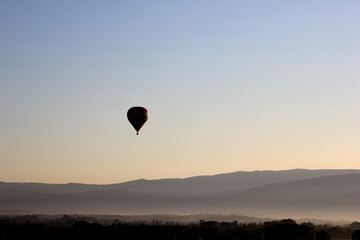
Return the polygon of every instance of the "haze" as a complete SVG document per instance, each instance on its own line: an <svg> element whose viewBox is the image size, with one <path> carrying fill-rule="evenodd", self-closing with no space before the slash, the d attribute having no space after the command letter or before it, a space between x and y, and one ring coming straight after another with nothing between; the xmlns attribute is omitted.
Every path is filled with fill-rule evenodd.
<svg viewBox="0 0 360 240"><path fill-rule="evenodd" d="M153 179L207 175L237 171L295 169L359 169L360 146L360 44L360 1L354 1L116 1L0 1L0 181L62 183L74 182L89 183L113 183L142 178ZM133 106L143 106L149 110L149 119L138 137L126 118L127 110Z"/></svg>

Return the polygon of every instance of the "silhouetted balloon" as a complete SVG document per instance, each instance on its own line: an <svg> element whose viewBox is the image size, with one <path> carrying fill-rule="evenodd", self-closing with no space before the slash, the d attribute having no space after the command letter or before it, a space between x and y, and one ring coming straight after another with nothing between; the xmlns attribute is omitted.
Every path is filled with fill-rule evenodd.
<svg viewBox="0 0 360 240"><path fill-rule="evenodd" d="M148 118L148 110L142 107L133 107L129 109L127 113L127 117L129 121L135 129L137 132L137 136L138 134L138 133L141 128L147 120Z"/></svg>

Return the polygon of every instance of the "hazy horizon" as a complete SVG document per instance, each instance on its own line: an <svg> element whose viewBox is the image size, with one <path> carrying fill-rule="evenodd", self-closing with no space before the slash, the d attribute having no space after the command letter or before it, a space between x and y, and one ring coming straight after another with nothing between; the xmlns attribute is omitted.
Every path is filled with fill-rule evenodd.
<svg viewBox="0 0 360 240"><path fill-rule="evenodd" d="M312 171L325 171L350 170L359 170L360 172L360 168L358 169L325 169L327 168L319 169L311 169L299 168L295 168L293 169L288 169L272 170L268 169L264 170L254 170L246 171L242 170L229 172L223 172L211 174L205 174L195 175L182 177L172 176L174 177L154 178L139 178L126 180L118 182L100 183L75 182L41 182L19 181L5 181L1 179L0 180L0 184L1 182L6 183L30 183L51 184L83 184L88 185L86 184L93 185L109 185L114 184L131 182L141 180L151 181L164 180L181 180L194 178L201 177L209 177L230 174L242 172L246 173L267 172L282 172L299 170Z"/></svg>
<svg viewBox="0 0 360 240"><path fill-rule="evenodd" d="M172 214L178 215L207 214L239 215L252 217L293 218L313 218L335 220L345 219L354 221L358 219L360 196L359 188L360 170L299 170L274 171L239 172L210 176L200 176L184 179L165 179L149 181L134 181L108 185L70 184L8 183L0 182L0 215L25 214L64 214L131 215Z"/></svg>

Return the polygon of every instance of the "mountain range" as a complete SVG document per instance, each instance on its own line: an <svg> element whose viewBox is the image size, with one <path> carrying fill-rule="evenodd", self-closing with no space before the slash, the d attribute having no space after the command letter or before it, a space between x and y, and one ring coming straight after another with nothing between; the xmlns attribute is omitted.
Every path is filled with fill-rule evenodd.
<svg viewBox="0 0 360 240"><path fill-rule="evenodd" d="M208 213L225 214L238 214L262 217L320 218L335 219L358 219L360 211L360 170L316 170L294 169L279 171L260 171L246 172L242 171L208 176L199 176L181 179L177 178L169 179L149 180L141 179L122 183L102 185L73 183L65 184L19 183L0 182L0 213L38 213L57 214L61 213L94 214L194 214Z"/></svg>

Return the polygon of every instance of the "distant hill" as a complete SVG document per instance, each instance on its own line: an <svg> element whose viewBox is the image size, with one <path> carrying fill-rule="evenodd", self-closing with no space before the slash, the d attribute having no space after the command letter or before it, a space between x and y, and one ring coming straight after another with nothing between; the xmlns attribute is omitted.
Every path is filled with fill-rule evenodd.
<svg viewBox="0 0 360 240"><path fill-rule="evenodd" d="M143 179L117 184L110 186L116 188L116 189L145 192L170 193L179 194L187 196L192 195L196 196L200 195L220 193L249 190L250 189L268 184L285 182L299 180L328 176L350 174L360 173L360 170L318 170L294 169L293 170L273 171L253 171L249 172L243 171L207 176L199 176L181 179L170 179L148 180Z"/></svg>
<svg viewBox="0 0 360 240"><path fill-rule="evenodd" d="M249 172L243 171L205 176L198 176L186 178L173 178L153 180L149 180L141 179L122 183L102 185L73 183L65 184L26 183L18 183L0 182L0 200L17 196L25 196L34 193L72 193L95 190L122 190L153 193L168 193L181 195L181 196L213 194L247 190L268 184L307 179L328 176L349 174L360 173L360 170L317 170L295 169L294 170L272 171L253 171Z"/></svg>
<svg viewBox="0 0 360 240"><path fill-rule="evenodd" d="M314 170L294 169L296 170L278 171L237 172L210 176L202 176L180 179L140 180L116 184L102 185L73 184L8 183L0 182L0 212L20 212L46 213L129 214L196 214L207 213L230 214L243 214L261 217L274 217L278 216L291 217L295 215L301 217L353 218L360 209L360 170Z"/></svg>
<svg viewBox="0 0 360 240"><path fill-rule="evenodd" d="M254 213L272 215L281 215L286 217L286 214L304 217L308 216L321 218L338 219L360 219L360 215L357 214L360 212L360 174L348 174L344 175L338 175L315 178L303 180L285 182L266 185L238 193L222 194L216 196L212 196L212 199L217 199L223 203L226 203L226 208L230 210L236 209L241 212L246 213L249 208L254 215Z"/></svg>

